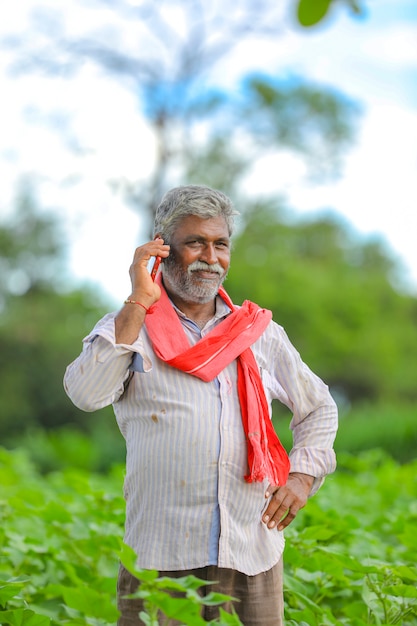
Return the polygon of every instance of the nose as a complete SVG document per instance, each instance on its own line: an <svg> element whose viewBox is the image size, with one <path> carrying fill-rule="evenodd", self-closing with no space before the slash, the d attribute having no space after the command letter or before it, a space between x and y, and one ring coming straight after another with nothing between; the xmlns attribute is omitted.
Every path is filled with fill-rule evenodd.
<svg viewBox="0 0 417 626"><path fill-rule="evenodd" d="M204 247L201 254L201 260L205 262L210 265L217 263L218 261L217 253L216 248L213 244L209 243L207 243Z"/></svg>

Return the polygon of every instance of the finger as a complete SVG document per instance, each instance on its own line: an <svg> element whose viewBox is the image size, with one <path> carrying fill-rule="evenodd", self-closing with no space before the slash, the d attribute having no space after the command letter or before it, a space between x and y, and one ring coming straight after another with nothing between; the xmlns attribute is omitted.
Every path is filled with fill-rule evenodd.
<svg viewBox="0 0 417 626"><path fill-rule="evenodd" d="M149 242L152 257L156 255L160 256L168 256L170 248L169 244L165 244L163 239L161 237L157 237L151 242Z"/></svg>
<svg viewBox="0 0 417 626"><path fill-rule="evenodd" d="M136 248L133 260L130 269L131 276L138 275L145 279L148 272L148 266L151 259L155 259L157 257L166 258L169 254L169 246L162 243L162 238L158 241L152 242Z"/></svg>
<svg viewBox="0 0 417 626"><path fill-rule="evenodd" d="M270 484L269 484L265 492L265 498L267 499L277 492L280 488L278 485Z"/></svg>
<svg viewBox="0 0 417 626"><path fill-rule="evenodd" d="M268 528L271 529L277 527L280 531L287 527L295 518L299 510L299 508L295 506L288 507L283 503L276 511L267 523Z"/></svg>
<svg viewBox="0 0 417 626"><path fill-rule="evenodd" d="M285 516L285 517L282 518L278 524L278 530L281 531L285 529L295 518L299 510L295 511L291 510L291 508L290 508Z"/></svg>
<svg viewBox="0 0 417 626"><path fill-rule="evenodd" d="M163 238L156 238L136 248L134 254L134 260L139 260L144 258L148 259L152 256L168 256L170 248L169 244L165 244Z"/></svg>
<svg viewBox="0 0 417 626"><path fill-rule="evenodd" d="M276 524L286 513L288 509L292 502L287 497L286 499L286 494L277 491L271 499L266 510L265 511L263 517L263 522L267 524L269 528L273 528Z"/></svg>
<svg viewBox="0 0 417 626"><path fill-rule="evenodd" d="M281 529L281 524L284 527L291 523L303 505L301 501L290 491L284 487L279 490L277 490L271 499L263 517L263 521L268 525L268 528L273 528L278 525L279 529Z"/></svg>

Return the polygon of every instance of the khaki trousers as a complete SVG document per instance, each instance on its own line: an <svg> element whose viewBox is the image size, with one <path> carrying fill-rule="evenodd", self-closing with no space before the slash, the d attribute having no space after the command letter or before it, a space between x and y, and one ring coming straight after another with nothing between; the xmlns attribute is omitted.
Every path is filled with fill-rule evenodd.
<svg viewBox="0 0 417 626"><path fill-rule="evenodd" d="M193 575L203 580L216 581L216 584L200 587L200 592L203 596L212 591L217 592L238 598L240 602L232 602L222 605L223 609L230 612L233 606L244 626L283 626L283 566L282 559L270 571L253 576L249 576L233 570L211 566L190 570L160 572L158 575L173 578ZM138 616L139 611L143 610L143 604L141 599L126 599L122 596L134 593L138 586L138 580L134 577L121 565L119 571L117 588L118 600L118 607L121 614L117 626L142 626L143 622ZM207 621L218 619L218 606L204 606L202 616ZM175 620L170 620L166 623L170 626L175 626L182 623Z"/></svg>

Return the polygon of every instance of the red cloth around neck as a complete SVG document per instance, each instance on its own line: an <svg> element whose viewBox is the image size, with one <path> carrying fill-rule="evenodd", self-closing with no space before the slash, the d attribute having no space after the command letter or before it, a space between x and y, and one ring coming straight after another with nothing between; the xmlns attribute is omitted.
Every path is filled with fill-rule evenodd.
<svg viewBox="0 0 417 626"><path fill-rule="evenodd" d="M290 464L287 454L274 430L269 414L268 405L258 367L250 346L261 336L272 318L272 313L250 301L245 301L241 307L235 307L222 286L218 293L233 312L228 316L203 338L191 347L177 315L162 284L162 278L158 276L157 281L161 289L161 298L151 308L144 322L156 355L167 364L207 382L212 380L231 362L237 358L237 370L238 392L243 424L247 442L249 472L245 477L246 482L263 481L266 477L272 485L284 485L288 477Z"/></svg>

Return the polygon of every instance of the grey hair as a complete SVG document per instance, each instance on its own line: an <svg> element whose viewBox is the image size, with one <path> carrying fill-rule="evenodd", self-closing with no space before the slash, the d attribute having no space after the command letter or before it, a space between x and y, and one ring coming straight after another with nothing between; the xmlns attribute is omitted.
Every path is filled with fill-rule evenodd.
<svg viewBox="0 0 417 626"><path fill-rule="evenodd" d="M154 226L154 235L159 234L168 243L181 220L186 217L192 215L205 219L222 216L225 219L230 237L234 229L234 216L239 214L235 210L232 202L224 193L206 186L198 185L188 185L173 188L164 195L156 211Z"/></svg>

